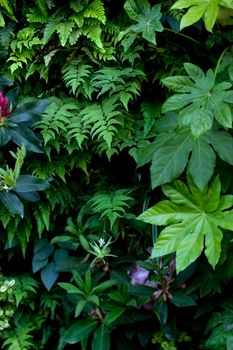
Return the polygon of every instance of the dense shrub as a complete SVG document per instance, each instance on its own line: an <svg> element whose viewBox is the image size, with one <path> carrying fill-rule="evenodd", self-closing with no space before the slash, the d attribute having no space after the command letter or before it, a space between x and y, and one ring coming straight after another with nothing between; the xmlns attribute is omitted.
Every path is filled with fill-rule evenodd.
<svg viewBox="0 0 233 350"><path fill-rule="evenodd" d="M136 0L117 1L101 0L62 1L58 0L0 0L0 144L1 148L0 189L1 264L0 287L0 343L5 350L67 349L118 350L144 349L191 350L198 349L223 350L232 348L233 301L232 288L233 179L232 175L233 155L232 120L233 94L233 37L232 26L233 0L172 1Z"/></svg>

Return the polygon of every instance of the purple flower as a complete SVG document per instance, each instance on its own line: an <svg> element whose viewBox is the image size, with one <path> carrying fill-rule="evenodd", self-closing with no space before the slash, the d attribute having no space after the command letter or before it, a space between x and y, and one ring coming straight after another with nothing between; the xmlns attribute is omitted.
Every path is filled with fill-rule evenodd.
<svg viewBox="0 0 233 350"><path fill-rule="evenodd" d="M136 264L133 266L129 272L129 274L131 277L131 284L133 285L137 285L137 284L141 285L145 284L146 280L147 280L149 275L149 271L143 268Z"/></svg>
<svg viewBox="0 0 233 350"><path fill-rule="evenodd" d="M2 93L2 91L0 91L0 120L3 120L9 116L10 112L10 108L8 106L8 100L7 96L5 99Z"/></svg>

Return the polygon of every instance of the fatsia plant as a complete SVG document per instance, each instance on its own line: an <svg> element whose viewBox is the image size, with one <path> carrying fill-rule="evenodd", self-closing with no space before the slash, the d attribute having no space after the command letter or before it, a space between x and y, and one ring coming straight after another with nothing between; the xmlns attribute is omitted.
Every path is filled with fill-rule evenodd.
<svg viewBox="0 0 233 350"><path fill-rule="evenodd" d="M232 0L211 0L213 1L205 0L179 0L170 8L173 10L179 10L188 9L186 13L182 16L180 25L181 29L182 29L195 23L202 18L204 22L206 29L211 32L216 21L221 12L222 7L226 7L228 11L233 8L233 4Z"/></svg>
<svg viewBox="0 0 233 350"><path fill-rule="evenodd" d="M178 180L163 186L163 193L171 200L163 200L140 215L138 219L154 225L166 225L167 227L162 230L153 248L152 255L153 258L176 252L176 260L177 272L182 271L199 257L204 249L206 257L214 269L219 260L221 251L221 242L223 235L222 229L233 230L233 210L226 210L233 206L233 195L227 195L220 196L221 186L219 178L216 177L208 188L201 192L193 183L190 177L188 180L188 188L182 181Z"/></svg>
<svg viewBox="0 0 233 350"><path fill-rule="evenodd" d="M161 9L161 5L159 4L150 7L150 3L146 0L136 0L138 1L131 0L127 0L125 3L124 8L130 18L137 23L132 25L125 30L124 34L130 32L134 33L136 39L136 34L141 34L143 38L151 43L156 44L156 32L163 32L163 27L160 21L162 16Z"/></svg>
<svg viewBox="0 0 233 350"><path fill-rule="evenodd" d="M158 135L153 142L145 144L135 152L138 166L142 166L151 161L152 161L150 171L152 188L169 182L181 175L187 165L187 172L191 175L194 182L200 190L203 190L213 175L216 163L216 154L224 161L233 165L233 139L230 133L221 130L215 129L210 130L196 139L192 134L190 128L185 127L181 128L177 127L176 122L176 115L173 113L168 113L157 122L156 129Z"/></svg>
<svg viewBox="0 0 233 350"><path fill-rule="evenodd" d="M197 66L191 63L184 63L185 70L188 76L183 75L164 78L162 81L165 86L178 93L168 98L164 103L162 108L163 112L175 111L179 111L179 123L184 126L190 126L192 133L196 138L212 128L215 119L223 128L227 129L232 127L231 105L233 102L233 90L229 90L233 85L229 82L216 83L216 77L213 70L209 69L206 74Z"/></svg>

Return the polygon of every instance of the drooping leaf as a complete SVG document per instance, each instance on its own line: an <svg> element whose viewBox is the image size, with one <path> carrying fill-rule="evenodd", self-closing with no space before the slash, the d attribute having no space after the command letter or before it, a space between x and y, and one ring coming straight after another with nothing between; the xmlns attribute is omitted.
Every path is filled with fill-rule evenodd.
<svg viewBox="0 0 233 350"><path fill-rule="evenodd" d="M22 218L24 214L24 207L22 203L16 195L12 192L4 192L0 191L0 200L2 203L11 213L20 215Z"/></svg>
<svg viewBox="0 0 233 350"><path fill-rule="evenodd" d="M15 190L17 192L26 192L41 191L46 189L49 188L50 185L48 181L45 181L38 178L34 176L28 175L21 175L17 178Z"/></svg>
<svg viewBox="0 0 233 350"><path fill-rule="evenodd" d="M58 277L59 273L56 271L56 267L54 262L52 262L48 264L41 270L41 278L44 284L48 291L50 290L56 281Z"/></svg>
<svg viewBox="0 0 233 350"><path fill-rule="evenodd" d="M189 178L189 188L182 182L178 180L169 185L163 185L163 192L171 200L165 200L160 202L140 215L138 219L154 225L168 225L161 232L152 252L152 257L157 257L176 252L177 270L179 272L183 270L199 257L204 247L206 257L212 266L215 267L220 258L222 234L221 228L226 229L233 229L233 210L225 210L232 206L233 202L232 198L220 197L220 182L218 178L215 178L210 187L202 192L196 187Z"/></svg>

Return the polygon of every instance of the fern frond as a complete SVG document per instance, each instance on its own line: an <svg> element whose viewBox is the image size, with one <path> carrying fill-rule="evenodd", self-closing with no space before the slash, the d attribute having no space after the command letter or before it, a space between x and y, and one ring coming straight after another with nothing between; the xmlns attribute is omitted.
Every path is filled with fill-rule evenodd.
<svg viewBox="0 0 233 350"><path fill-rule="evenodd" d="M111 149L111 145L113 136L117 131L116 125L122 124L117 117L122 113L118 110L119 104L113 98L105 99L100 103L93 103L88 106L81 111L80 114L84 127L92 126L90 131L92 138L96 138L98 140L103 139L107 144L109 149Z"/></svg>
<svg viewBox="0 0 233 350"><path fill-rule="evenodd" d="M24 275L17 275L15 278L16 283L15 285L14 294L16 301L16 306L17 306L23 301L27 301L27 300L32 294L36 294L37 290L38 286L39 288L39 283L34 279L28 275L26 274L22 274Z"/></svg>
<svg viewBox="0 0 233 350"><path fill-rule="evenodd" d="M51 37L56 31L59 25L63 19L65 19L66 16L65 15L64 9L60 8L54 13L54 14L50 16L45 27L43 35L43 40L44 44L48 43L48 42Z"/></svg>
<svg viewBox="0 0 233 350"><path fill-rule="evenodd" d="M102 31L102 30L99 23L94 23L94 21L93 21L86 24L83 29L83 35L87 37L89 39L100 49L104 51L104 49L101 37Z"/></svg>
<svg viewBox="0 0 233 350"><path fill-rule="evenodd" d="M45 228L46 228L47 232L49 230L50 222L51 207L49 202L40 202L38 207L34 209L34 216L36 220L38 232L39 237L41 237L42 234Z"/></svg>
<svg viewBox="0 0 233 350"><path fill-rule="evenodd" d="M100 0L95 0L85 9L84 14L84 18L94 18L101 22L101 23L105 24L106 22L105 8L103 2Z"/></svg>
<svg viewBox="0 0 233 350"><path fill-rule="evenodd" d="M23 255L25 258L26 251L32 230L32 222L30 219L30 218L25 217L25 218L22 222L21 220L19 224L17 227L16 236L20 244Z"/></svg>
<svg viewBox="0 0 233 350"><path fill-rule="evenodd" d="M0 27L5 27L5 22L1 9L0 12Z"/></svg>
<svg viewBox="0 0 233 350"><path fill-rule="evenodd" d="M8 15L12 16L13 14L13 10L11 4L11 2L7 0L0 0L0 6L6 10L8 14Z"/></svg>
<svg viewBox="0 0 233 350"><path fill-rule="evenodd" d="M70 35L74 26L74 22L69 20L67 20L57 25L56 30L57 34L58 33L60 41L62 46L65 46Z"/></svg>
<svg viewBox="0 0 233 350"><path fill-rule="evenodd" d="M37 7L42 15L46 18L48 17L47 4L46 0L34 0Z"/></svg>
<svg viewBox="0 0 233 350"><path fill-rule="evenodd" d="M99 89L99 93L97 97L107 93L113 96L117 99L121 101L126 109L128 108L128 104L130 100L132 100L135 96L140 94L141 83L140 82L146 78L144 72L138 69L131 68L127 68L123 69L116 67L103 67L95 73L92 82L93 86L97 89Z"/></svg>
<svg viewBox="0 0 233 350"><path fill-rule="evenodd" d="M90 80L90 76L92 72L91 68L93 67L89 65L84 63L81 63L77 60L73 60L73 61L65 66L62 71L63 75L63 77L66 87L69 88L72 93L73 94L77 97L80 92L79 87L81 86L79 85L84 85L84 90L85 88L85 84ZM92 96L87 96L90 97Z"/></svg>
<svg viewBox="0 0 233 350"><path fill-rule="evenodd" d="M35 316L30 317L22 312L16 312L13 317L13 326L6 330L4 338L8 338L3 342L3 349L7 346L7 350L24 350L39 349L36 345L36 339L34 339L34 332L38 331L42 324L45 320L44 316L38 314Z"/></svg>
<svg viewBox="0 0 233 350"><path fill-rule="evenodd" d="M111 192L107 192L97 193L87 202L91 207L95 213L100 214L101 219L108 219L110 222L111 230L115 222L126 213L126 209L129 208L130 204L133 200L133 198L129 196L130 190L121 189Z"/></svg>
<svg viewBox="0 0 233 350"><path fill-rule="evenodd" d="M51 206L51 208L52 212L57 205L59 208L59 213L61 214L68 208L70 209L69 210L74 207L75 203L75 199L73 195L73 191L65 184L57 181L53 181L53 186L50 187L46 192L46 197L48 201L49 201ZM56 189L59 188L59 191Z"/></svg>
<svg viewBox="0 0 233 350"><path fill-rule="evenodd" d="M40 239L41 238L43 231L45 227L44 221L40 212L38 209L39 208L35 208L34 213L34 217L36 221L37 228L37 232Z"/></svg>
<svg viewBox="0 0 233 350"><path fill-rule="evenodd" d="M73 118L73 114L80 109L76 101L68 99L65 102L57 98L52 98L52 102L45 111L42 116L41 120L34 126L39 129L43 137L46 145L50 140L55 140L57 136L61 134L62 132L66 133L67 127L70 123L71 118Z"/></svg>
<svg viewBox="0 0 233 350"><path fill-rule="evenodd" d="M26 14L27 20L30 23L46 23L47 21L47 16L46 16L37 8L31 8L29 13Z"/></svg>
<svg viewBox="0 0 233 350"><path fill-rule="evenodd" d="M65 159L60 159L60 158L57 160L53 159L53 162L48 162L42 163L41 159L37 160L36 159L30 164L29 168L32 172L32 175L36 176L43 180L47 179L49 177L54 177L59 176L65 184L66 180L65 182L65 176L67 172L66 169L67 164Z"/></svg>

